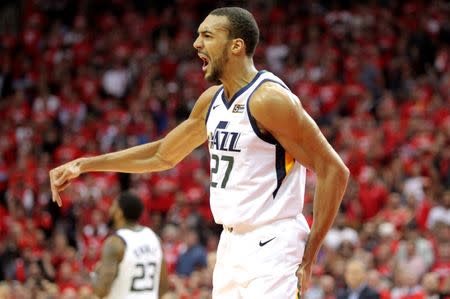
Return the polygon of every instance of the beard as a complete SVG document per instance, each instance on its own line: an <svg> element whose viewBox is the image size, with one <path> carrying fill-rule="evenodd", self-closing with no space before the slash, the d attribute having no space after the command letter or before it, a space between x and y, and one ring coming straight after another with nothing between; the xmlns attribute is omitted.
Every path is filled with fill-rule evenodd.
<svg viewBox="0 0 450 299"><path fill-rule="evenodd" d="M108 220L107 225L107 226L110 230L114 230L115 229L115 225L114 220L111 216Z"/></svg>
<svg viewBox="0 0 450 299"><path fill-rule="evenodd" d="M227 52L228 44L224 48L221 57L215 61L216 62L211 61L211 73L205 77L206 80L214 84L221 84L220 80L223 74L224 66L228 61L229 57Z"/></svg>

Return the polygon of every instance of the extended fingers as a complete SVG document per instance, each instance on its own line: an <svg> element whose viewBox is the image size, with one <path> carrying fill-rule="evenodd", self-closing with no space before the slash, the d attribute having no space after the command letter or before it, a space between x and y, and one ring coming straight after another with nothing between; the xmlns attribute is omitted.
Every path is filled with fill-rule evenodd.
<svg viewBox="0 0 450 299"><path fill-rule="evenodd" d="M56 202L60 208L62 206L62 202L59 194L57 190L52 187L52 198L53 202Z"/></svg>
<svg viewBox="0 0 450 299"><path fill-rule="evenodd" d="M51 190L52 194L52 198L53 202L56 202L60 208L62 205L62 201L58 191L61 190L62 190L60 184L59 186L58 181L61 175L62 171L59 169L55 169L51 170L49 175L50 179Z"/></svg>

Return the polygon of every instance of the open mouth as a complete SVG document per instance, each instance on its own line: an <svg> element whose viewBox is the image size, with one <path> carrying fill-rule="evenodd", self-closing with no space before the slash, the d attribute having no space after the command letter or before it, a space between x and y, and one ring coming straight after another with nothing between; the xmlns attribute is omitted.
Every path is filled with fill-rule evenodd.
<svg viewBox="0 0 450 299"><path fill-rule="evenodd" d="M199 53L198 55L203 62L202 70L205 71L206 71L208 64L209 66L209 61L206 55Z"/></svg>

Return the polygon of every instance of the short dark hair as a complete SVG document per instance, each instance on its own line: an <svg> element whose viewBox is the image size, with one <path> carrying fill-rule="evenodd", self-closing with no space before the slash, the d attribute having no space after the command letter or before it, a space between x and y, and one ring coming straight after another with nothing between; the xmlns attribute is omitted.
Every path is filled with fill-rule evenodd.
<svg viewBox="0 0 450 299"><path fill-rule="evenodd" d="M250 57L253 55L257 44L259 40L259 31L258 26L252 14L248 11L242 8L238 7L226 7L222 8L218 8L210 12L210 15L222 16L226 16L229 22L229 35L231 39L238 38L243 38L246 48L246 55Z"/></svg>
<svg viewBox="0 0 450 299"><path fill-rule="evenodd" d="M119 195L118 202L119 208L121 209L125 219L128 221L137 222L139 219L142 213L144 206L140 198L134 194L130 192L124 192Z"/></svg>

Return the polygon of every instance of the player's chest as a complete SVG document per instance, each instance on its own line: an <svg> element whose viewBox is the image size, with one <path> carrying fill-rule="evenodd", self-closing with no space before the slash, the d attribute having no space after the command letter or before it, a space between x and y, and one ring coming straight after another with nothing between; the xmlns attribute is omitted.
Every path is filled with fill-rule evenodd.
<svg viewBox="0 0 450 299"><path fill-rule="evenodd" d="M212 150L226 151L231 152L240 152L254 136L251 123L245 110L241 113L233 113L231 108L228 110L224 110L211 113L207 123L207 128L209 148Z"/></svg>

